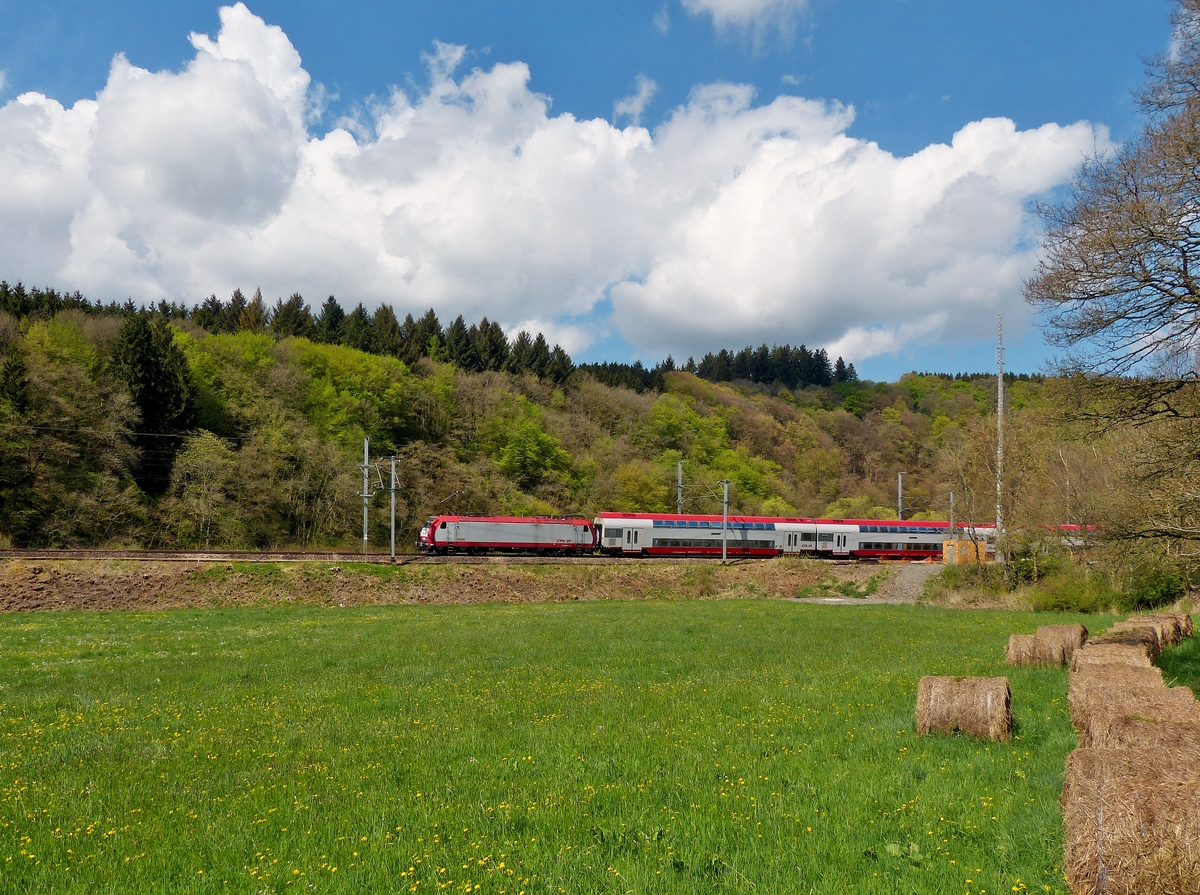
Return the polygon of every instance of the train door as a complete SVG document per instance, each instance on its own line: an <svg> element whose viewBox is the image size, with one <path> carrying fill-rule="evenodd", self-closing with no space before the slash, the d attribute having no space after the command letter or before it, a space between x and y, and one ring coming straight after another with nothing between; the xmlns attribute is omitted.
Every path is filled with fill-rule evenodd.
<svg viewBox="0 0 1200 895"><path fill-rule="evenodd" d="M626 528L626 535L625 552L640 553L643 551L643 545L640 544L640 530L635 527Z"/></svg>
<svg viewBox="0 0 1200 895"><path fill-rule="evenodd" d="M833 551L835 555L848 555L849 551L848 540L849 542L849 535L844 533L834 535L834 542Z"/></svg>

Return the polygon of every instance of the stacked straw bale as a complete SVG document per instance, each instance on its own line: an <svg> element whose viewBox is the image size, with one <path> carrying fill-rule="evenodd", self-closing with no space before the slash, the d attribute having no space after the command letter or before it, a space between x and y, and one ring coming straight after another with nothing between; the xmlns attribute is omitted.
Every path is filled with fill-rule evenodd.
<svg viewBox="0 0 1200 895"><path fill-rule="evenodd" d="M1072 669L1076 671L1088 665L1129 665L1150 668L1153 663L1145 644L1129 644L1106 641L1092 640L1082 649L1075 652L1072 662Z"/></svg>
<svg viewBox="0 0 1200 895"><path fill-rule="evenodd" d="M1080 747L1156 746L1162 739L1173 739L1172 727L1179 724L1192 727L1194 739L1200 740L1200 711L1189 689L1160 687L1159 689L1137 688L1128 693L1104 692L1103 696L1084 703L1078 711L1072 709L1072 721L1077 730Z"/></svg>
<svg viewBox="0 0 1200 895"><path fill-rule="evenodd" d="M1185 636L1192 636L1183 632L1185 627L1184 618L1190 623L1190 616L1179 614L1146 614L1132 616L1126 621L1113 626L1110 630L1115 631L1139 627L1148 627L1153 629L1157 632L1161 644L1164 648L1176 645L1182 641Z"/></svg>
<svg viewBox="0 0 1200 895"><path fill-rule="evenodd" d="M1170 625L1154 621L1149 621L1132 618L1126 621L1116 623L1107 631L1105 636L1126 635L1136 633L1153 634L1161 653L1162 648L1172 645L1172 631Z"/></svg>
<svg viewBox="0 0 1200 895"><path fill-rule="evenodd" d="M1161 670L1156 667L1112 663L1108 664L1082 664L1071 672L1069 679L1068 703L1072 720L1078 730L1086 726L1087 716L1091 705L1109 700L1120 698L1136 701L1148 693L1154 693L1165 689Z"/></svg>
<svg viewBox="0 0 1200 895"><path fill-rule="evenodd" d="M1179 895L1200 892L1200 807L1195 794L1200 791L1200 745L1168 752L1158 748L1080 748L1067 758L1063 800L1065 834L1064 866L1073 895Z"/></svg>
<svg viewBox="0 0 1200 895"><path fill-rule="evenodd" d="M1074 651L1080 648L1087 642L1088 630L1082 625L1053 625L1040 627L1034 635L1011 635L1006 648L1006 663L1013 666L1028 665L1051 665L1060 666L1070 661Z"/></svg>
<svg viewBox="0 0 1200 895"><path fill-rule="evenodd" d="M1144 647L1149 659L1153 662L1161 654L1161 643L1157 630L1151 627L1140 626L1126 630L1110 630L1090 641L1098 645L1109 644L1117 644Z"/></svg>
<svg viewBox="0 0 1200 895"><path fill-rule="evenodd" d="M1070 662L1075 651L1082 648L1088 640L1088 632L1086 626L1078 625L1054 625L1038 627L1036 635L1038 639L1052 655L1062 655L1055 664L1062 665Z"/></svg>
<svg viewBox="0 0 1200 895"><path fill-rule="evenodd" d="M1010 738L1012 727L1011 692L1007 678L964 678L925 676L919 682L916 713L917 735L925 735L931 732L950 733L958 730L970 735L1003 742Z"/></svg>
<svg viewBox="0 0 1200 895"><path fill-rule="evenodd" d="M1073 895L1172 895L1200 892L1200 717L1200 706L1189 689L1165 687L1160 669L1151 666L1162 645L1175 643L1189 627L1177 616L1134 617L1076 651L1072 664L1068 702L1080 745L1068 758L1062 799L1065 829L1064 865Z"/></svg>
<svg viewBox="0 0 1200 895"><path fill-rule="evenodd" d="M1191 615L1187 613L1179 612L1177 613L1152 613L1131 617L1132 619L1143 618L1150 620L1162 620L1179 624L1180 629L1179 640L1190 638L1193 634L1193 621Z"/></svg>

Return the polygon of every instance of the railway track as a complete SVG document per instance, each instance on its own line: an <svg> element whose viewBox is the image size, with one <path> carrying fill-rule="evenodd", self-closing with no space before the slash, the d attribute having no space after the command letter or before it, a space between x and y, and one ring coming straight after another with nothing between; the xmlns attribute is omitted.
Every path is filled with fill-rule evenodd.
<svg viewBox="0 0 1200 895"><path fill-rule="evenodd" d="M0 560L73 560L162 562L204 564L241 562L246 563L313 563L346 564L360 563L393 565L389 554L363 554L343 552L241 551L177 551L78 549L0 549ZM711 563L720 561L705 557L654 557L650 558L597 556L492 555L488 556L403 554L396 557L394 565L430 565L453 564L488 565L518 564L523 565L615 565L656 563L679 564ZM729 562L753 562L759 560L738 558Z"/></svg>

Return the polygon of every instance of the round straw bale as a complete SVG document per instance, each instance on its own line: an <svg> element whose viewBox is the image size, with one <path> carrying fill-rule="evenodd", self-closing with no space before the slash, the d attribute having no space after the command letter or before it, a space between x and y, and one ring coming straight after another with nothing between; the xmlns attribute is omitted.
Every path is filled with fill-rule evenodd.
<svg viewBox="0 0 1200 895"><path fill-rule="evenodd" d="M1164 704L1152 713L1155 717L1145 717L1143 711L1134 715L1118 714L1094 718L1087 743L1080 737L1080 745L1110 748L1150 748L1160 751L1175 751L1188 748L1200 741L1200 709L1197 705L1175 702Z"/></svg>
<svg viewBox="0 0 1200 895"><path fill-rule="evenodd" d="M1011 734L1012 723L1011 704L1011 691L1006 678L964 678L925 676L919 682L916 713L917 735L924 735L931 732L950 733L958 730L970 735L992 740L1007 741Z"/></svg>
<svg viewBox="0 0 1200 895"><path fill-rule="evenodd" d="M1200 788L1200 746L1168 751L1152 748L1111 749L1079 748L1068 757L1062 799L1064 822L1064 867L1073 895L1170 895L1200 892L1200 802L1194 795Z"/></svg>
<svg viewBox="0 0 1200 895"><path fill-rule="evenodd" d="M1068 701L1073 726L1082 737L1088 730L1093 706L1112 702L1119 699L1136 700L1147 694L1152 694L1165 689L1161 670L1155 667L1144 667L1120 664L1086 664L1071 672L1069 678Z"/></svg>
<svg viewBox="0 0 1200 895"><path fill-rule="evenodd" d="M1038 644L1035 635L1028 635L1012 634L1009 638L1006 648L1005 658L1008 665L1013 666L1031 665L1038 664Z"/></svg>
<svg viewBox="0 0 1200 895"><path fill-rule="evenodd" d="M1124 635L1141 632L1153 634L1159 649L1167 645L1167 638L1170 632L1164 630L1164 623L1156 620L1147 620L1142 618L1132 619L1116 623L1106 632L1106 636Z"/></svg>
<svg viewBox="0 0 1200 895"><path fill-rule="evenodd" d="M1139 622L1122 622L1116 624L1106 632L1093 640L1098 643L1144 643L1152 659L1156 659L1161 652L1162 644L1158 628L1150 624Z"/></svg>
<svg viewBox="0 0 1200 895"><path fill-rule="evenodd" d="M1172 614L1143 614L1130 617L1125 624L1132 625L1145 625L1153 627L1157 630L1161 644L1165 647L1177 645L1183 638L1182 623L1179 616Z"/></svg>
<svg viewBox="0 0 1200 895"><path fill-rule="evenodd" d="M1079 728L1079 746L1105 746L1116 747L1142 745L1147 747L1157 745L1156 738L1161 737L1164 724L1181 724L1191 727L1194 741L1200 739L1200 710L1188 688L1164 688L1153 691L1146 691L1124 698L1118 695L1110 699L1092 701L1087 704L1082 717L1083 725Z"/></svg>
<svg viewBox="0 0 1200 895"><path fill-rule="evenodd" d="M1146 667L1151 667L1152 663L1148 649L1144 643L1131 644L1107 641L1102 642L1093 638L1083 648L1073 653L1072 668L1077 669L1087 665L1119 664Z"/></svg>
<svg viewBox="0 0 1200 895"><path fill-rule="evenodd" d="M1159 688L1165 686L1162 671L1159 667L1123 664L1088 663L1071 672L1069 676L1069 687L1071 691L1085 687L1093 686L1108 689L1117 689L1138 686Z"/></svg>
<svg viewBox="0 0 1200 895"><path fill-rule="evenodd" d="M1088 631L1084 625L1052 625L1039 627L1035 635L1041 644L1040 653L1056 661L1046 663L1060 665L1069 662L1075 650L1083 647L1088 637Z"/></svg>

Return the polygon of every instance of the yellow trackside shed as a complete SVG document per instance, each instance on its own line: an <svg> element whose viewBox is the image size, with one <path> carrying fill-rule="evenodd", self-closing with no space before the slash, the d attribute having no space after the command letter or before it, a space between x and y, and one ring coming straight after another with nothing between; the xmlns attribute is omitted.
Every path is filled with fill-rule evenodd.
<svg viewBox="0 0 1200 895"><path fill-rule="evenodd" d="M948 539L943 542L943 564L988 563L995 561L995 553L988 549L989 545L985 539Z"/></svg>

